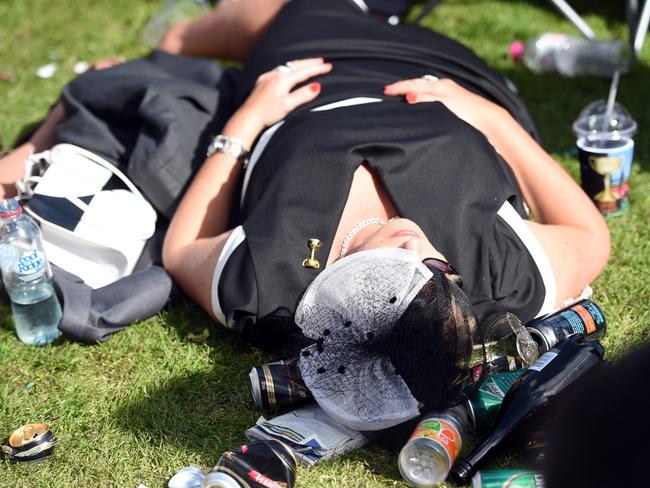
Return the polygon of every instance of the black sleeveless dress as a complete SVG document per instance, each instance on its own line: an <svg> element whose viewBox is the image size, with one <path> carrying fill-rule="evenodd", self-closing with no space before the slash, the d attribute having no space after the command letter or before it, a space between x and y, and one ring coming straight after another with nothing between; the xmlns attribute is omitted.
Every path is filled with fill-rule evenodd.
<svg viewBox="0 0 650 488"><path fill-rule="evenodd" d="M516 232L497 214L506 204L526 219L522 198L512 171L483 135L439 103L407 104L402 97L383 96L383 87L390 82L429 74L451 78L469 89L505 107L534 136L536 131L524 106L502 78L466 48L443 36L414 26L390 26L364 15L348 0L293 0L287 4L244 67L238 87L238 104L245 99L259 74L290 60L321 55L334 64L333 72L319 78L323 90L316 100L292 112L272 136L257 163L248 170L246 189L237 218L246 237L228 257L214 286L227 327L240 331L251 343L268 348L282 342L291 329L293 314L302 294L320 270L302 267L302 261L308 256L307 239L318 238L323 244L316 257L326 261L357 167L365 162L377 174L400 215L418 223L436 248L446 256L463 277L464 289L481 323L494 313L511 311L527 322L539 313L546 296L545 282L531 253ZM381 102L313 112L313 107L356 97L377 97Z"/></svg>

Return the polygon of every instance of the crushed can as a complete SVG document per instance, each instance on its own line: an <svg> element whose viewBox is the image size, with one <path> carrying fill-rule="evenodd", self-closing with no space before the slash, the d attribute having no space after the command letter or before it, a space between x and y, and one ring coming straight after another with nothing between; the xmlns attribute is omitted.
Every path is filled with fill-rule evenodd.
<svg viewBox="0 0 650 488"><path fill-rule="evenodd" d="M29 424L21 427L14 431L2 446L2 450L6 457L13 462L36 463L41 461L52 455L57 440L47 424L40 423L38 424Z"/></svg>
<svg viewBox="0 0 650 488"><path fill-rule="evenodd" d="M590 300L585 299L565 309L546 317L529 322L526 327L529 332L538 345L542 353L546 352L562 340L570 335L578 333L583 334L586 340L599 340L606 334L606 322L605 317L600 307Z"/></svg>
<svg viewBox="0 0 650 488"><path fill-rule="evenodd" d="M203 480L202 488L293 488L295 480L297 461L292 451L285 443L275 440L253 442L223 454L215 467Z"/></svg>
<svg viewBox="0 0 650 488"><path fill-rule="evenodd" d="M279 409L290 407L295 407L313 400L313 397L304 383L295 358L291 360L279 361L253 367L249 374L248 379L252 398L255 406L258 410Z"/></svg>

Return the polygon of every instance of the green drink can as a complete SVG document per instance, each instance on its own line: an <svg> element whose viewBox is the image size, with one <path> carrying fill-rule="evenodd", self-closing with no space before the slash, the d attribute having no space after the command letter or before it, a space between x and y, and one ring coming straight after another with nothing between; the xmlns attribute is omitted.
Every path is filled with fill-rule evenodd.
<svg viewBox="0 0 650 488"><path fill-rule="evenodd" d="M467 409L473 424L474 430L480 432L487 430L490 426L498 410L505 395L515 381L522 375L525 370L521 370L500 372L488 375L482 381L476 390L472 393L467 401Z"/></svg>
<svg viewBox="0 0 650 488"><path fill-rule="evenodd" d="M542 475L533 471L523 470L488 470L477 472L472 479L472 488L545 488L546 484Z"/></svg>

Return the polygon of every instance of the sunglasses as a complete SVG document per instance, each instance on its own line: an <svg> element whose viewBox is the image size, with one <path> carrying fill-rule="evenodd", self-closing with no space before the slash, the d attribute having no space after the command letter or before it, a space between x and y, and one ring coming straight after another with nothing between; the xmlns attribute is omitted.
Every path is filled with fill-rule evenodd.
<svg viewBox="0 0 650 488"><path fill-rule="evenodd" d="M458 274L454 268L450 264L445 261L441 259L435 258L427 258L422 261L425 265L431 269L434 268L440 271L445 274L456 275Z"/></svg>

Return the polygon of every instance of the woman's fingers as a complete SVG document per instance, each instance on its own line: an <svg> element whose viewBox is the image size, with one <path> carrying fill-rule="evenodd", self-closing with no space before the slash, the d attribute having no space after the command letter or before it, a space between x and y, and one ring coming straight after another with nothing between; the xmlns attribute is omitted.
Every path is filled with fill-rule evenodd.
<svg viewBox="0 0 650 488"><path fill-rule="evenodd" d="M384 93L390 95L404 95L410 92L415 91L419 91L425 89L428 85L436 82L429 81L422 78L415 78L417 79L402 80L384 87Z"/></svg>
<svg viewBox="0 0 650 488"><path fill-rule="evenodd" d="M293 86L316 76L327 73L332 70L332 64L323 62L322 59L320 63L311 63L300 66L296 66L294 69L294 63L298 63L298 61L292 63L293 71L284 75L289 83Z"/></svg>
<svg viewBox="0 0 650 488"><path fill-rule="evenodd" d="M299 106L308 102L312 100L317 97L320 92L321 88L320 83L316 82L311 83L291 92L288 96L288 111L291 111Z"/></svg>
<svg viewBox="0 0 650 488"><path fill-rule="evenodd" d="M402 80L384 87L384 94L395 96L405 95L412 92L419 93L425 93L442 96L448 93L455 83L452 79L437 79L420 77L415 79Z"/></svg>
<svg viewBox="0 0 650 488"><path fill-rule="evenodd" d="M292 87L301 82L305 81L311 77L326 73L331 71L332 67L331 63L327 63L321 58L305 58L307 59L296 60L280 65L269 71L264 73L258 78L257 83L265 82L270 80L284 82L288 83L288 86Z"/></svg>
<svg viewBox="0 0 650 488"><path fill-rule="evenodd" d="M308 58L297 60L289 61L286 65L293 69L297 69L303 67L322 64L324 63L324 60L321 56L316 58Z"/></svg>
<svg viewBox="0 0 650 488"><path fill-rule="evenodd" d="M238 112L250 118L259 122L262 126L267 127L285 118L288 113L300 105L313 100L320 92L320 84L315 82L307 83L302 87L295 89L297 85L313 80L313 77L327 73L332 69L331 63L327 63L321 58L308 58L289 62L263 74L258 79L256 85L247 99Z"/></svg>

